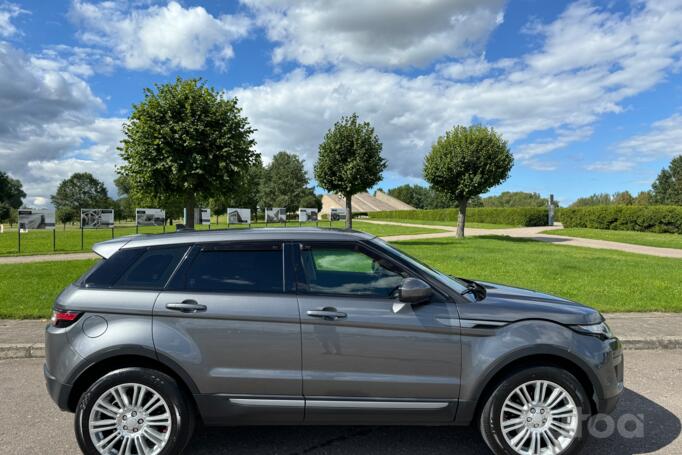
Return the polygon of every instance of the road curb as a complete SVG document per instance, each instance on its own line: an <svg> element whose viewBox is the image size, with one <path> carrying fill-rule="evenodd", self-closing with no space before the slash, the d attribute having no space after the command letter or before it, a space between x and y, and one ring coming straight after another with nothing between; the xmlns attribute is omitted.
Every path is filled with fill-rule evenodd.
<svg viewBox="0 0 682 455"><path fill-rule="evenodd" d="M624 350L673 350L682 349L682 338L676 337L663 337L659 338L643 338L639 339L621 338ZM0 344L0 360L9 359L32 358L45 358L45 347L43 343L35 343L33 344Z"/></svg>
<svg viewBox="0 0 682 455"><path fill-rule="evenodd" d="M0 344L0 359L34 358L45 358L45 347L43 343L34 343L32 344Z"/></svg>

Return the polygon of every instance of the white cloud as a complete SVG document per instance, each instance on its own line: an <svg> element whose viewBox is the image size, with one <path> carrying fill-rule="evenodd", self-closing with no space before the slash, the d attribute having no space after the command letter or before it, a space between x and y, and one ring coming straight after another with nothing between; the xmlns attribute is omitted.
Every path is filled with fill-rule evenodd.
<svg viewBox="0 0 682 455"><path fill-rule="evenodd" d="M633 169L638 164L654 161L660 159L669 159L682 154L682 114L676 113L669 117L653 123L648 132L633 136L619 143L614 147L616 151L616 157L610 161L601 161L588 165L586 169L607 172L615 172Z"/></svg>
<svg viewBox="0 0 682 455"><path fill-rule="evenodd" d="M102 101L94 95L86 82L70 72L59 62L51 61L43 55L39 57L29 55L5 43L0 43L0 169L7 171L22 181L29 203L49 198L55 191L59 181L74 172L89 170L106 182L112 189L113 165L117 158L116 146L120 137L122 118L99 118L98 115L104 106Z"/></svg>
<svg viewBox="0 0 682 455"><path fill-rule="evenodd" d="M312 162L324 133L342 115L357 111L362 118L372 121L385 144L384 153L389 161L389 169L405 176L420 176L424 156L436 138L454 125L481 122L494 125L510 142L519 141L534 133L550 137L514 147L520 162L539 170L556 169L556 163L542 161L544 156L590 136L595 122L605 114L623 112L622 102L630 96L644 91L664 79L680 60L682 36L678 32L682 25L682 6L679 2L663 5L659 2L636 6L629 16L595 9L588 3L580 2L571 6L552 23L536 27L535 32L543 41L538 49L515 60L493 61L478 58L473 66L442 65L437 72L424 76L412 77L379 70L348 67L310 74L297 70L278 81L270 81L260 86L239 88L230 92L239 97L249 118L258 129L257 137L260 151L269 156L281 149L296 150ZM619 46L595 45L597 58L563 59L565 34L582 42L617 42ZM472 80L471 75L485 75Z"/></svg>
<svg viewBox="0 0 682 455"><path fill-rule="evenodd" d="M92 3L80 0L74 0L69 17L82 28L78 35L83 43L107 50L120 58L120 64L129 69L140 70L151 70L165 72L174 69L198 70L204 68L208 59L212 60L216 66L222 68L233 56L232 43L247 34L251 23L245 16L225 15L217 17L210 14L202 6L186 8L173 0L164 6L153 5L146 8L128 8L127 2L108 2Z"/></svg>
<svg viewBox="0 0 682 455"><path fill-rule="evenodd" d="M313 0L302 2L295 0L241 0L256 13L258 23L266 28L269 38L278 44L273 56L275 64L286 60L297 61L305 65L352 63L382 67L422 66L442 57L462 57L481 50L490 33L502 20L505 0L394 0L387 2L360 0Z"/></svg>
<svg viewBox="0 0 682 455"><path fill-rule="evenodd" d="M11 20L21 14L25 14L29 12L22 9L16 4L4 2L6 3L0 3L0 37L9 37L16 34L18 32Z"/></svg>

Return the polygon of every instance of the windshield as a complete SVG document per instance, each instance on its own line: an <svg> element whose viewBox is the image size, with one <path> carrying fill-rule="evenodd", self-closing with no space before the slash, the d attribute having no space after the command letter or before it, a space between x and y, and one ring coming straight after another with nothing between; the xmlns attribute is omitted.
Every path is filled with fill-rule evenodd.
<svg viewBox="0 0 682 455"><path fill-rule="evenodd" d="M394 247L387 242L379 238L374 238L372 241L379 244L383 249L387 249L394 255L402 259L407 261L427 274L437 280L460 293L467 290L467 284L463 281L455 277L447 275L431 267L410 255Z"/></svg>

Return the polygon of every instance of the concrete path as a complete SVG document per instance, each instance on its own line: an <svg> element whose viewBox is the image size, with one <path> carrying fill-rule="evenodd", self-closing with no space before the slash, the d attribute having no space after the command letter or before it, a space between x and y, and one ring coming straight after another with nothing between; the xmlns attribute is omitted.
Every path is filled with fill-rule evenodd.
<svg viewBox="0 0 682 455"><path fill-rule="evenodd" d="M682 349L682 313L606 313L605 317L612 330L622 341L626 349L630 350L653 349ZM0 319L0 359L7 358L39 358L44 356L44 330L49 321L45 320L14 320Z"/></svg>
<svg viewBox="0 0 682 455"><path fill-rule="evenodd" d="M62 261L94 259L100 257L90 251L85 253L68 253L50 254L36 255L16 256L0 257L0 264L11 264L30 263L39 262Z"/></svg>
<svg viewBox="0 0 682 455"><path fill-rule="evenodd" d="M545 231L549 231L562 228L562 226L542 226L540 227L529 227L494 229L465 228L465 236L507 236L517 238L523 238L562 245L613 250L661 257L682 258L682 249L664 248L607 241L541 233ZM453 237L457 227L441 225L427 225L387 221L369 220L362 219L367 223L437 229L448 231L443 233L400 235L381 237L387 241L393 241L414 240L434 238Z"/></svg>

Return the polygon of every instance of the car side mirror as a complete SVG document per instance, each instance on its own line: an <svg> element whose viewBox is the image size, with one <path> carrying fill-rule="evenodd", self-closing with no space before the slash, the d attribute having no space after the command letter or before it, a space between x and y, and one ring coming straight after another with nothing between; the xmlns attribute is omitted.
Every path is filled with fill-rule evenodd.
<svg viewBox="0 0 682 455"><path fill-rule="evenodd" d="M402 310L405 306L429 302L433 294L433 289L427 283L420 279L411 277L408 277L403 280L399 290L398 302L394 303L393 308L394 313L397 313Z"/></svg>

